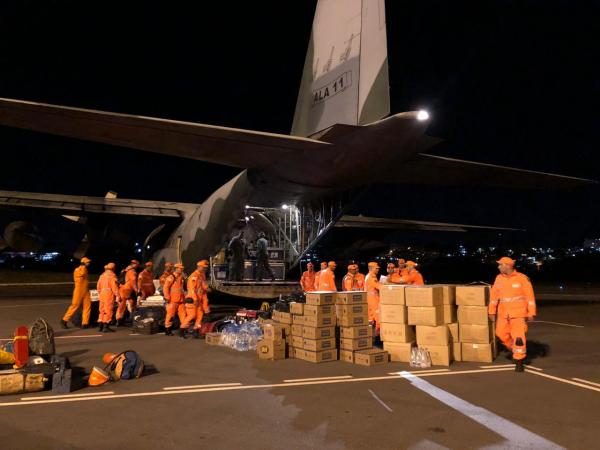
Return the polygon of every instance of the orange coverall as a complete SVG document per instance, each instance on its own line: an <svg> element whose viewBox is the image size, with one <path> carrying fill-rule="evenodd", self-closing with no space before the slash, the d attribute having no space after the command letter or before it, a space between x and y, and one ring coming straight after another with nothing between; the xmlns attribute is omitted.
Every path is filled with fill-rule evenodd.
<svg viewBox="0 0 600 450"><path fill-rule="evenodd" d="M171 273L166 279L164 287L164 297L167 302L166 310L165 327L171 329L173 317L177 314L182 324L185 322L187 314L183 303L185 294L183 287L183 278L182 274Z"/></svg>
<svg viewBox="0 0 600 450"><path fill-rule="evenodd" d="M308 292L315 291L315 287L316 273L313 271L308 271L308 270L303 272L300 282L302 288L304 292Z"/></svg>
<svg viewBox="0 0 600 450"><path fill-rule="evenodd" d="M137 302L136 295L137 297L137 275L135 269L129 267L126 269L125 284L121 285L119 289L119 297L116 318L118 320L123 319L126 307L131 314L133 312L134 306Z"/></svg>
<svg viewBox="0 0 600 450"><path fill-rule="evenodd" d="M407 272L402 278L405 284L410 285L420 286L424 285L424 281L422 275L415 269L414 268L411 272Z"/></svg>
<svg viewBox="0 0 600 450"><path fill-rule="evenodd" d="M496 327L496 334L506 347L513 352L513 359L517 360L524 359L526 355L526 337L527 329L526 318L533 318L536 314L536 305L533 288L527 276L515 270L510 275L498 274L491 290L491 299L488 308L488 314L493 315L497 314Z"/></svg>
<svg viewBox="0 0 600 450"><path fill-rule="evenodd" d="M138 275L138 291L140 294L142 299L146 299L148 297L153 295L155 291L153 280L153 274L151 270L145 269Z"/></svg>
<svg viewBox="0 0 600 450"><path fill-rule="evenodd" d="M195 317L194 329L200 329L202 324L203 315L209 313L210 309L207 296L208 286L205 273L198 270L195 270L187 280L188 298L192 298L195 302L192 304L185 304L186 311L186 317L185 322L182 323L182 328L187 328Z"/></svg>
<svg viewBox="0 0 600 450"><path fill-rule="evenodd" d="M72 303L66 312L63 318L65 322L69 321L79 307L83 304L82 317L82 326L88 325L91 309L91 298L89 290L88 271L87 267L82 264L74 270L73 276L75 285L72 298Z"/></svg>
<svg viewBox="0 0 600 450"><path fill-rule="evenodd" d="M318 284L316 287L318 291L338 291L335 282L335 276L332 270L328 268L329 269L322 270L319 277Z"/></svg>
<svg viewBox="0 0 600 450"><path fill-rule="evenodd" d="M365 278L363 274L358 273L354 274L348 273L344 276L342 283L344 291L364 291L364 282Z"/></svg>
<svg viewBox="0 0 600 450"><path fill-rule="evenodd" d="M376 328L379 329L379 307L380 299L379 294L380 284L376 276L370 273L365 276L365 282L367 294L368 310L368 320L377 322Z"/></svg>
<svg viewBox="0 0 600 450"><path fill-rule="evenodd" d="M108 324L112 318L115 298L118 298L119 294L119 290L116 276L112 270L106 270L100 277L97 283L97 288L99 295L99 317L98 322Z"/></svg>
<svg viewBox="0 0 600 450"><path fill-rule="evenodd" d="M165 270L161 276L159 278L160 285L164 287L166 279L173 273Z"/></svg>

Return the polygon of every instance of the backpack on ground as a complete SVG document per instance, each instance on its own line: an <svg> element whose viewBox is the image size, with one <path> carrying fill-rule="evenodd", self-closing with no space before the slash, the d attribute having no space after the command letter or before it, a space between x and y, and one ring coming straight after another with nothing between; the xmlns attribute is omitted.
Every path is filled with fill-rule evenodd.
<svg viewBox="0 0 600 450"><path fill-rule="evenodd" d="M117 355L107 366L105 371L108 372L113 380L125 379L125 380L137 378L140 378L144 369L144 363L138 353L132 350L127 350Z"/></svg>
<svg viewBox="0 0 600 450"><path fill-rule="evenodd" d="M29 330L29 349L31 354L42 356L46 356L55 354L55 349L54 332L52 328L44 318L38 318L32 325Z"/></svg>

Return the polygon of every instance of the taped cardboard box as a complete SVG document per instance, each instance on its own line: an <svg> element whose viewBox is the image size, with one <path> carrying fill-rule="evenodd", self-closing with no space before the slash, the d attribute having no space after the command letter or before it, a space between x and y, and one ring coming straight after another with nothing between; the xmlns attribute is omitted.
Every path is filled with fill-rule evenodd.
<svg viewBox="0 0 600 450"><path fill-rule="evenodd" d="M422 326L420 325L416 326L416 341L419 346L423 345L444 346L448 344L451 340L450 334L447 326L445 325L446 324L434 327L430 326Z"/></svg>
<svg viewBox="0 0 600 450"><path fill-rule="evenodd" d="M303 324L293 324L291 327L291 334L294 336L302 336L303 332Z"/></svg>
<svg viewBox="0 0 600 450"><path fill-rule="evenodd" d="M393 305L405 305L405 290L406 286L400 285L387 284L380 285L379 295L380 293L380 304Z"/></svg>
<svg viewBox="0 0 600 450"><path fill-rule="evenodd" d="M493 362L492 349L492 344L463 343L462 343L461 345L462 351L462 361L483 362L489 363Z"/></svg>
<svg viewBox="0 0 600 450"><path fill-rule="evenodd" d="M214 332L210 333L205 334L205 340L208 345L214 345L212 346L220 345L222 333L218 332Z"/></svg>
<svg viewBox="0 0 600 450"><path fill-rule="evenodd" d="M364 303L364 304L340 305L338 305L339 309L341 311L340 318L347 317L352 317L363 316L368 317L368 304Z"/></svg>
<svg viewBox="0 0 600 450"><path fill-rule="evenodd" d="M315 352L302 349L296 354L301 356L297 356L297 358L310 362L319 363L323 362L336 361L338 358L338 353L337 349L322 351Z"/></svg>
<svg viewBox="0 0 600 450"><path fill-rule="evenodd" d="M444 304L443 306L442 304L443 312L443 317L444 323L449 324L457 321L457 317L456 306L454 305L448 305Z"/></svg>
<svg viewBox="0 0 600 450"><path fill-rule="evenodd" d="M257 342L257 352L259 359L268 360L276 360L285 359L286 351L285 341L262 340Z"/></svg>
<svg viewBox="0 0 600 450"><path fill-rule="evenodd" d="M479 343L483 344L487 343L491 343L491 339L492 335L491 327L487 325L481 325L465 324L461 323L459 326L461 342L468 343Z"/></svg>
<svg viewBox="0 0 600 450"><path fill-rule="evenodd" d="M407 310L406 306L398 305L380 304L379 308L380 312L380 316L381 322L390 323L395 323L406 324L408 320L407 314Z"/></svg>
<svg viewBox="0 0 600 450"><path fill-rule="evenodd" d="M284 342L289 345L292 345L293 343L293 336L290 334L285 336Z"/></svg>
<svg viewBox="0 0 600 450"><path fill-rule="evenodd" d="M350 350L346 350L340 349L339 352L339 357L340 361L342 361L350 363L354 363L354 352Z"/></svg>
<svg viewBox="0 0 600 450"><path fill-rule="evenodd" d="M292 317L290 313L289 312L275 311L274 311L272 315L273 320L280 323L287 324L291 324L292 322Z"/></svg>
<svg viewBox="0 0 600 450"><path fill-rule="evenodd" d="M443 288L440 286L433 285L431 286L425 286L409 287L405 289L406 306L411 307L426 307L439 306L443 304Z"/></svg>
<svg viewBox="0 0 600 450"><path fill-rule="evenodd" d="M291 344L294 348L301 349L303 348L303 344L304 338L301 336L292 336L292 344Z"/></svg>
<svg viewBox="0 0 600 450"><path fill-rule="evenodd" d="M336 294L336 304L342 304L346 305L367 303L367 295L366 291L341 291Z"/></svg>
<svg viewBox="0 0 600 450"><path fill-rule="evenodd" d="M314 327L304 326L302 330L302 337L308 339L320 339L335 338L335 327L332 326L328 327L322 327L318 328Z"/></svg>
<svg viewBox="0 0 600 450"><path fill-rule="evenodd" d="M263 335L264 339L279 341L282 341L285 337L284 327L278 323L266 323L262 325Z"/></svg>
<svg viewBox="0 0 600 450"><path fill-rule="evenodd" d="M387 351L379 349L369 349L367 350L362 350L354 352L354 363L360 365L367 366L371 366L383 364L387 364L389 361L389 356Z"/></svg>
<svg viewBox="0 0 600 450"><path fill-rule="evenodd" d="M427 349L431 357L432 365L436 365L449 366L452 360L452 354L453 344L448 344L444 345L419 345L419 348L423 348Z"/></svg>
<svg viewBox="0 0 600 450"><path fill-rule="evenodd" d="M457 323L451 323L447 325L451 337L451 341L456 343L460 342L459 335L459 324Z"/></svg>
<svg viewBox="0 0 600 450"><path fill-rule="evenodd" d="M305 293L306 305L331 305L335 304L336 296L336 292L326 292L315 291L311 292Z"/></svg>
<svg viewBox="0 0 600 450"><path fill-rule="evenodd" d="M453 357L454 361L463 361L462 356L462 344L459 342L453 342Z"/></svg>
<svg viewBox="0 0 600 450"><path fill-rule="evenodd" d="M372 327L368 325L364 326L348 327L340 327L340 337L343 338L355 339L364 338L372 338L373 332Z"/></svg>
<svg viewBox="0 0 600 450"><path fill-rule="evenodd" d="M410 362L412 348L415 346L415 342L413 341L405 343L389 342L383 342L383 349L388 352L391 362Z"/></svg>
<svg viewBox="0 0 600 450"><path fill-rule="evenodd" d="M408 324L411 325L439 326L444 324L443 308L440 304L440 306L430 307L408 307Z"/></svg>
<svg viewBox="0 0 600 450"><path fill-rule="evenodd" d="M316 351L331 350L336 348L336 338L322 339L315 339L317 340L303 338L303 349L311 351Z"/></svg>
<svg viewBox="0 0 600 450"><path fill-rule="evenodd" d="M476 285L478 286L456 286L456 304L460 306L485 306L489 303L490 293L490 286Z"/></svg>
<svg viewBox="0 0 600 450"><path fill-rule="evenodd" d="M456 285L438 285L442 287L443 297L443 304L446 305L455 305L456 303Z"/></svg>
<svg viewBox="0 0 600 450"><path fill-rule="evenodd" d="M364 326L369 324L368 317L366 316L359 316L351 317L345 316L337 320L338 325L341 327L355 327Z"/></svg>
<svg viewBox="0 0 600 450"><path fill-rule="evenodd" d="M351 350L353 351L372 348L372 338L367 337L367 338L352 339L346 338L340 338L340 348L346 350Z"/></svg>
<svg viewBox="0 0 600 450"><path fill-rule="evenodd" d="M304 317L335 317L335 305L305 305L304 310Z"/></svg>
<svg viewBox="0 0 600 450"><path fill-rule="evenodd" d="M386 323L384 322L380 324L380 332L381 340L385 342L406 343L411 342L415 340L415 332L414 327L404 324L400 324Z"/></svg>
<svg viewBox="0 0 600 450"><path fill-rule="evenodd" d="M335 326L336 322L335 316L333 315L327 317L321 316L304 316L304 327L313 327L317 328L324 327L330 327Z"/></svg>
<svg viewBox="0 0 600 450"><path fill-rule="evenodd" d="M295 302L290 302L289 307L290 305L290 313L293 315L303 315L304 304L303 303Z"/></svg>
<svg viewBox="0 0 600 450"><path fill-rule="evenodd" d="M458 324L488 325L489 321L488 314L488 308L485 306L462 306L462 305L458 307Z"/></svg>

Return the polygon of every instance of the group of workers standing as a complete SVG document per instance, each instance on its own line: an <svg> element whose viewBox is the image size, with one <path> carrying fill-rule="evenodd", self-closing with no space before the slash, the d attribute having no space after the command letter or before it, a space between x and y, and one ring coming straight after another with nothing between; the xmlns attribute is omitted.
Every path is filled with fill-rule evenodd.
<svg viewBox="0 0 600 450"><path fill-rule="evenodd" d="M163 290L163 296L166 302L165 335L172 335L173 318L177 315L181 323L179 333L181 337L185 337L185 333L191 326L194 337L198 337L204 314L210 313L207 293L211 291L208 285L206 276L209 266L208 260L202 260L197 263L197 269L189 276L185 275L183 263L165 263L165 269L159 280ZM100 332L114 332L110 327L114 314L117 327L122 325L126 309L132 315L138 305L138 300L142 301L155 293L153 266L151 261L144 263L144 269L138 274L140 262L133 259L118 278L115 272L116 266L113 262L107 264L97 283L99 299L99 313L98 324ZM68 322L79 308L82 307L82 328L88 328L91 310L91 300L88 277L89 258L84 257L73 273L75 286L72 299L72 303L61 320L61 326L68 329ZM117 305L116 314L114 310L115 302Z"/></svg>
<svg viewBox="0 0 600 450"><path fill-rule="evenodd" d="M244 278L244 264L247 253L247 249L246 242L244 238L244 231L242 230L229 241L228 250L230 256L229 265L229 280L234 281L242 281ZM255 277L257 281L262 281L264 277L274 281L275 277L269 263L268 250L268 242L264 232L259 232L257 236L256 245L256 260Z"/></svg>

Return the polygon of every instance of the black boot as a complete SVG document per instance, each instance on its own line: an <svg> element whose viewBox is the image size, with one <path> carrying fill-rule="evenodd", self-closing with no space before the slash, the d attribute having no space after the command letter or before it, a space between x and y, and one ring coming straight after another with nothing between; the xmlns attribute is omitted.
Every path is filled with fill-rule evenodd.
<svg viewBox="0 0 600 450"><path fill-rule="evenodd" d="M104 327L103 332L114 332L116 331L110 328L108 323L106 323L105 325L104 323Z"/></svg>
<svg viewBox="0 0 600 450"><path fill-rule="evenodd" d="M168 336L172 336L173 334L170 327L166 327L165 330L165 335Z"/></svg>
<svg viewBox="0 0 600 450"><path fill-rule="evenodd" d="M115 327L118 328L122 326L123 319L116 319L116 322Z"/></svg>
<svg viewBox="0 0 600 450"><path fill-rule="evenodd" d="M87 324L82 324L80 328L83 329L88 329L89 327L89 325Z"/></svg>
<svg viewBox="0 0 600 450"><path fill-rule="evenodd" d="M193 338L195 339L199 339L200 337L200 333L198 329L194 329L193 332Z"/></svg>
<svg viewBox="0 0 600 450"><path fill-rule="evenodd" d="M68 329L68 324L65 320L61 319L60 322L60 324L61 328L66 329Z"/></svg>
<svg viewBox="0 0 600 450"><path fill-rule="evenodd" d="M524 367L523 360L517 360L515 366L515 372L524 372Z"/></svg>
<svg viewBox="0 0 600 450"><path fill-rule="evenodd" d="M180 327L179 330L179 337L182 339L186 339L186 329Z"/></svg>
<svg viewBox="0 0 600 450"><path fill-rule="evenodd" d="M99 325L98 331L101 332L103 331L104 327L104 323L100 322Z"/></svg>

